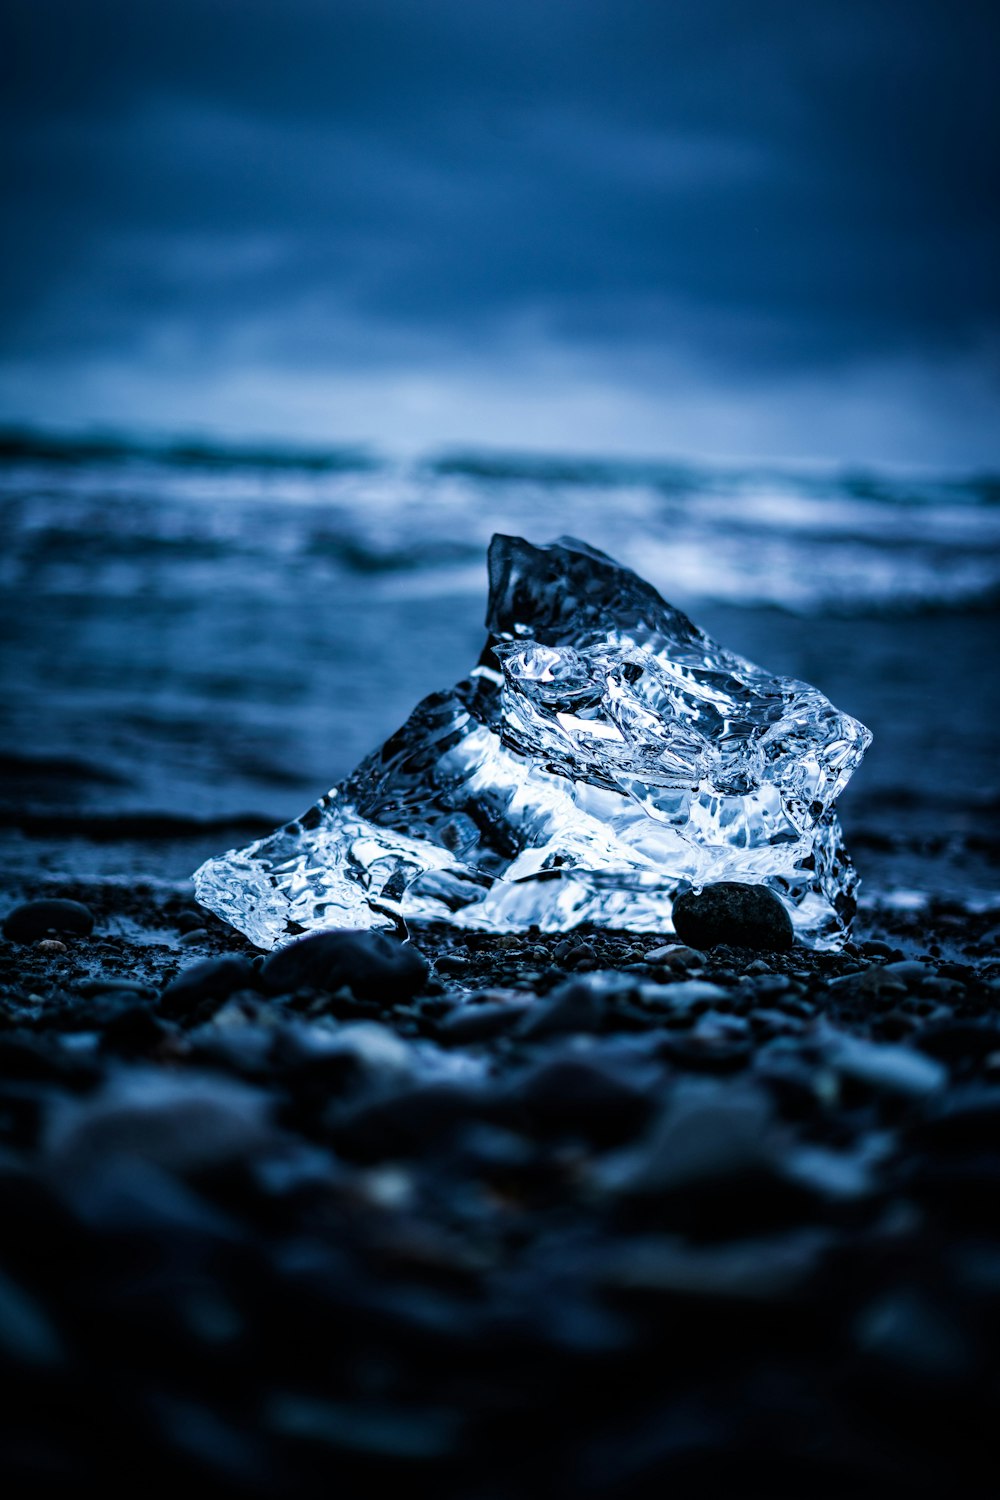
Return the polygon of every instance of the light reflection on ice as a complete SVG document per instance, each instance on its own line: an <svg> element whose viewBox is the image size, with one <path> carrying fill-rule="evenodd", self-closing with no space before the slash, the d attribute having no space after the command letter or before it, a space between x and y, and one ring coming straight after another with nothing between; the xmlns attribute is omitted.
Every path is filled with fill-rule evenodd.
<svg viewBox="0 0 1000 1500"><path fill-rule="evenodd" d="M195 875L198 899L267 949L311 928L389 926L401 917L436 919L495 930L560 929L585 921L649 931L669 931L672 900L681 891L723 879L766 884L786 903L800 938L816 946L838 946L854 912L855 875L842 847L833 805L870 743L870 732L806 684L776 677L720 647L632 572L572 538L544 547L497 535L490 546L489 641L469 679L420 703L404 726L303 817L248 848L207 862Z"/></svg>

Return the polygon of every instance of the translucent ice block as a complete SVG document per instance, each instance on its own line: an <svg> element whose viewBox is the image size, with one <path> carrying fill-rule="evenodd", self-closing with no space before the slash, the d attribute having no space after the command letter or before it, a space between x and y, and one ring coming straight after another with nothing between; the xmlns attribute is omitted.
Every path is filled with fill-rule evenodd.
<svg viewBox="0 0 1000 1500"><path fill-rule="evenodd" d="M208 861L195 874L198 900L267 949L313 928L394 926L399 918L424 918L495 931L564 929L584 921L640 931L670 932L672 901L679 892L724 880L766 885L783 900L800 940L818 948L843 942L855 909L856 876L843 848L833 805L871 742L870 732L808 684L772 675L714 642L631 571L571 537L544 547L497 534L489 547L488 639L478 666L457 686L424 699L398 731L303 816L250 847Z"/></svg>

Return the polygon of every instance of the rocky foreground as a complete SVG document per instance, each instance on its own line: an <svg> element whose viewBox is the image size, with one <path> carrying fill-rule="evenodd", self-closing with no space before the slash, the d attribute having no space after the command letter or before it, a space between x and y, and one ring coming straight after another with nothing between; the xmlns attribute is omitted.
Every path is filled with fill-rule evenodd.
<svg viewBox="0 0 1000 1500"><path fill-rule="evenodd" d="M505 1500L508 1496L991 1494L1000 1391L1000 916L934 906L912 915L869 912L855 944L837 956L686 945L616 932L498 938L422 929L411 942L310 939L266 961L202 913L151 891L64 887L30 894L79 902L8 911L0 957L0 1445L6 1479L27 1486L186 1484L224 1495L368 1496L376 1483L458 1500Z"/></svg>

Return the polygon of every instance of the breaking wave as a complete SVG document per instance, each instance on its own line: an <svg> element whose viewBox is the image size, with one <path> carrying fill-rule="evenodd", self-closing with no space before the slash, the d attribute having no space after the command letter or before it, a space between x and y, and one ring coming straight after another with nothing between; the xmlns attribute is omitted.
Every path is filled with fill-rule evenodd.
<svg viewBox="0 0 1000 1500"><path fill-rule="evenodd" d="M670 600L695 609L702 603L836 615L995 610L1000 602L1000 479L996 475L904 476L854 471L810 471L461 451L399 464L357 447L314 449L97 436L65 437L19 431L0 433L0 509L5 539L2 582L117 593L212 580L218 589L240 588L247 572L365 576L403 600L482 590L482 556L496 529L544 540L565 533L582 535L650 578Z"/></svg>

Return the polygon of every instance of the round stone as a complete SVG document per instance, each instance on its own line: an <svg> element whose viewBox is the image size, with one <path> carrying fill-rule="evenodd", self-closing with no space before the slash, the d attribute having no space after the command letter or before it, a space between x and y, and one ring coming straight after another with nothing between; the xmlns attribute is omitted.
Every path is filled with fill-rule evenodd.
<svg viewBox="0 0 1000 1500"><path fill-rule="evenodd" d="M264 990L273 995L309 988L333 992L345 985L357 998L396 1002L407 1001L422 988L428 976L428 965L422 954L410 943L401 943L383 933L349 930L332 930L311 934L271 954L262 965L261 979Z"/></svg>
<svg viewBox="0 0 1000 1500"><path fill-rule="evenodd" d="M702 950L722 944L762 951L783 951L793 947L794 934L790 917L779 899L767 887L731 882L723 882L707 886L699 892L689 891L678 897L673 906L673 920L676 933L683 943Z"/></svg>
<svg viewBox="0 0 1000 1500"><path fill-rule="evenodd" d="M11 941L23 944L33 943L52 934L86 936L93 931L94 917L87 907L73 900L58 898L50 898L26 902L14 908L6 917L3 924L3 935Z"/></svg>

